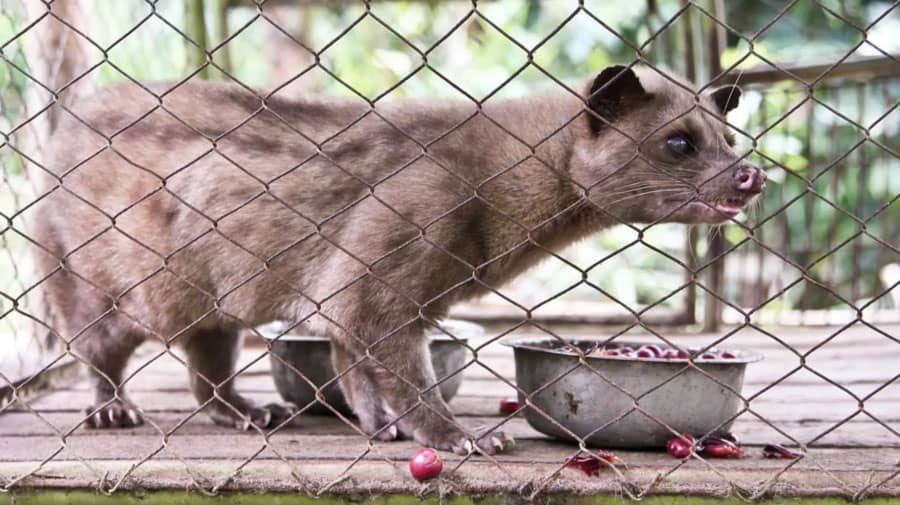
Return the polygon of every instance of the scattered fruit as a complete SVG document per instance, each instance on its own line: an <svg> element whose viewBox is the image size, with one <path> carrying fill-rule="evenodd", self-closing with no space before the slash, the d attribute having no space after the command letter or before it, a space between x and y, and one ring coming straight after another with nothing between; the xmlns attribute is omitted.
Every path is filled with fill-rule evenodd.
<svg viewBox="0 0 900 505"><path fill-rule="evenodd" d="M744 453L743 449L733 444L709 444L707 440L701 453L704 456L712 458L738 458L743 457Z"/></svg>
<svg viewBox="0 0 900 505"><path fill-rule="evenodd" d="M684 351L679 350L675 349L668 349L663 352L662 357L668 359L688 359L689 354Z"/></svg>
<svg viewBox="0 0 900 505"><path fill-rule="evenodd" d="M737 438L732 434L728 433L722 437L712 436L707 437L702 443L702 447L699 452L703 455L712 458L738 458L743 457L744 452L737 442Z"/></svg>
<svg viewBox="0 0 900 505"><path fill-rule="evenodd" d="M435 478L441 473L443 466L442 461L437 452L430 448L423 448L412 457L409 463L410 474L417 480L421 482Z"/></svg>
<svg viewBox="0 0 900 505"><path fill-rule="evenodd" d="M669 360L688 360L692 355L684 350L673 348L663 348L654 344L645 344L635 349L628 346L595 347L587 350L568 344L559 349L574 354L581 354L612 357L629 357L645 359L659 358ZM734 352L725 351L709 350L696 357L697 360L733 360L738 358Z"/></svg>
<svg viewBox="0 0 900 505"><path fill-rule="evenodd" d="M695 448L695 440L693 436L685 433L681 438L672 438L667 443L666 449L669 454L676 458L682 459L688 457Z"/></svg>
<svg viewBox="0 0 900 505"><path fill-rule="evenodd" d="M721 438L730 442L738 446L740 446L741 445L739 439L732 433L728 432L721 435Z"/></svg>
<svg viewBox="0 0 900 505"><path fill-rule="evenodd" d="M662 350L658 346L651 344L641 346L638 350L638 352L645 351L649 351L652 355L652 357L660 357L662 354Z"/></svg>
<svg viewBox="0 0 900 505"><path fill-rule="evenodd" d="M600 464L600 460L592 456L584 455L585 456L580 455L568 458L567 459L565 465L567 467L580 469L584 473L589 476L599 476Z"/></svg>
<svg viewBox="0 0 900 505"><path fill-rule="evenodd" d="M670 439L667 444L666 449L668 453L674 457L681 459L688 457L693 452L709 458L739 458L744 456L744 452L736 436L730 433L726 433L720 436L709 436L701 442L697 442L696 438L690 434L684 433L681 437Z"/></svg>
<svg viewBox="0 0 900 505"><path fill-rule="evenodd" d="M730 434L726 434L721 436L707 436L703 443L709 445L724 445L739 446L734 435Z"/></svg>
<svg viewBox="0 0 900 505"><path fill-rule="evenodd" d="M601 460L605 461L610 464L622 463L621 459L610 453L602 451L595 451L588 454L579 454L575 456L567 458L565 462L565 467L578 468L587 475L592 476L599 476L600 469L602 464Z"/></svg>
<svg viewBox="0 0 900 505"><path fill-rule="evenodd" d="M777 444L770 444L763 447L763 457L768 458L795 459L799 458L802 455Z"/></svg>
<svg viewBox="0 0 900 505"><path fill-rule="evenodd" d="M516 413L519 409L519 403L517 399L511 398L502 398L499 403L499 412L504 415L510 415Z"/></svg>

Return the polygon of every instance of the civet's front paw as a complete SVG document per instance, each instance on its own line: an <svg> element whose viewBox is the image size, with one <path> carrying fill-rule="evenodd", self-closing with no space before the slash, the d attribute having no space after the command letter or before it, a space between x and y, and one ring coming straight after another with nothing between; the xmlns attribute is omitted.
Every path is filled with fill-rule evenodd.
<svg viewBox="0 0 900 505"><path fill-rule="evenodd" d="M442 450L451 451L460 455L468 455L476 452L488 455L493 455L505 450L514 445L514 439L499 431L492 431L473 437L456 428L442 432L434 433L429 436L421 431L416 431L413 436L417 441L427 446Z"/></svg>
<svg viewBox="0 0 900 505"><path fill-rule="evenodd" d="M100 406L91 406L84 409L86 427L92 429L125 428L135 427L142 425L144 421L142 416L135 406L126 400L116 399L108 403Z"/></svg>
<svg viewBox="0 0 900 505"><path fill-rule="evenodd" d="M217 425L232 427L243 431L247 431L254 427L261 429L265 429L277 426L291 418L297 411L296 406L290 403L271 403L264 406L255 406L245 401L235 401L234 409L217 402L208 413Z"/></svg>

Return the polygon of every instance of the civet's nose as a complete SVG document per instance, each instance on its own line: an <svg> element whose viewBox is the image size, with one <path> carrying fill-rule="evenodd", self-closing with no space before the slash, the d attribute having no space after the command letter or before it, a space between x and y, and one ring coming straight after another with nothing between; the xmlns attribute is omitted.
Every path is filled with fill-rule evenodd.
<svg viewBox="0 0 900 505"><path fill-rule="evenodd" d="M765 187L766 176L764 172L755 166L748 164L742 164L736 170L734 174L735 188L739 191L755 194L761 193Z"/></svg>

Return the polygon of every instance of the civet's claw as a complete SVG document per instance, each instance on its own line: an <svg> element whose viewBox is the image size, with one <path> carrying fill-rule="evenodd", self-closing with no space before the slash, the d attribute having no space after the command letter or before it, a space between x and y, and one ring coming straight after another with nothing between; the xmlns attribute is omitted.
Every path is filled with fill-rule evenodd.
<svg viewBox="0 0 900 505"><path fill-rule="evenodd" d="M117 411L116 409L111 408L107 410L107 416L109 420L109 425L111 426L115 426L119 425Z"/></svg>
<svg viewBox="0 0 900 505"><path fill-rule="evenodd" d="M143 420L140 414L134 409L127 409L127 415L130 421L132 426L139 426L143 424Z"/></svg>

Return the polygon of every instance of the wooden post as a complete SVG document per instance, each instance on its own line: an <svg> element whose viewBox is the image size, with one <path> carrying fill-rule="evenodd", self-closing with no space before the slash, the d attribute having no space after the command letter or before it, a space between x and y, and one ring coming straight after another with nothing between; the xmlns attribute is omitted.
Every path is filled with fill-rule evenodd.
<svg viewBox="0 0 900 505"><path fill-rule="evenodd" d="M266 13L268 17L288 32L302 44L299 44L273 27L267 27L265 55L269 62L269 76L270 84L276 87L295 78L297 74L311 65L314 61L314 55L303 46L310 46L308 42L312 28L313 18L307 5L292 7L281 5L270 6L266 4ZM279 91L280 96L296 96L313 86L316 72L312 72L297 80Z"/></svg>
<svg viewBox="0 0 900 505"><path fill-rule="evenodd" d="M215 29L213 45L217 45L221 44L231 35L228 20L229 5L231 0L216 0L214 5L215 19ZM229 74L233 73L233 67L229 45L227 43L216 51L215 59L216 65Z"/></svg>
<svg viewBox="0 0 900 505"><path fill-rule="evenodd" d="M708 74L704 78L708 82L722 72L721 57L726 41L724 28L711 20L705 19L709 38L707 61ZM720 329L723 304L719 299L711 295L707 295L704 309L703 332L716 332ZM725 257L717 260L708 267L708 274L707 287L718 295L724 297L724 277ZM727 247L726 241L723 233L714 233L708 245L707 257L709 261L723 254ZM712 0L712 14L719 20L724 21L725 11L723 0Z"/></svg>
<svg viewBox="0 0 900 505"><path fill-rule="evenodd" d="M685 273L685 281L690 283L686 291L684 311L681 319L683 324L692 324L696 322L696 310L697 288L695 284L695 272L699 265L698 259L694 252L699 239L698 229L694 227L689 227L685 236L686 262L690 270ZM697 72L693 43L693 28L692 18L694 14L689 7L684 13L683 32L684 63L682 71L687 79L696 80ZM683 0L683 5L687 4L689 0Z"/></svg>
<svg viewBox="0 0 900 505"><path fill-rule="evenodd" d="M189 41L185 41L186 54L186 62L191 72L202 66L204 67L197 74L201 79L209 79L209 67L207 64L207 37L205 17L205 4L204 0L184 0L184 14L186 30L187 35L193 39L199 47L197 47Z"/></svg>

